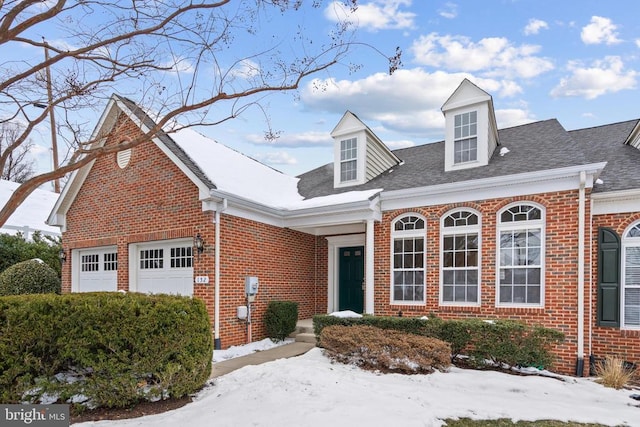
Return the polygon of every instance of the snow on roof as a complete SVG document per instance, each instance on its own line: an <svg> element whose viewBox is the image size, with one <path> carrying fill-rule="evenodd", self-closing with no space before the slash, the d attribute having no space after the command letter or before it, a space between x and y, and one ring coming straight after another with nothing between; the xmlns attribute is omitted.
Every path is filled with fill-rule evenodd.
<svg viewBox="0 0 640 427"><path fill-rule="evenodd" d="M190 128L185 128L170 134L171 138L178 144L216 186L218 190L235 195L275 208L291 210L333 205L366 200L381 190L356 191L304 200L297 189L299 178L286 175L214 140L207 137Z"/></svg>
<svg viewBox="0 0 640 427"><path fill-rule="evenodd" d="M216 186L218 190L237 195L244 198L273 207L282 207L288 204L302 201L302 197L297 190L298 179L284 174L209 138L190 128L185 128L169 135L180 146Z"/></svg>
<svg viewBox="0 0 640 427"><path fill-rule="evenodd" d="M35 189L27 198L14 212L0 229L2 233L14 234L20 231L26 231L25 227L28 227L30 233L36 230L48 235L60 235L60 231L58 227L50 226L45 223L56 202L59 195L51 191ZM0 205L3 207L20 184L5 180L0 180Z"/></svg>

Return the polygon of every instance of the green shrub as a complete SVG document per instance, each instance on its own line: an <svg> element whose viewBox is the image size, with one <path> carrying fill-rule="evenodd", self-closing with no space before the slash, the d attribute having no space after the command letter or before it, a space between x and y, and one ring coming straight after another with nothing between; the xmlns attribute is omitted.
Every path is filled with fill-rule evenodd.
<svg viewBox="0 0 640 427"><path fill-rule="evenodd" d="M31 294L46 293L60 293L61 289L61 282L57 272L39 259L33 259L13 265L0 273L0 296L7 295Z"/></svg>
<svg viewBox="0 0 640 427"><path fill-rule="evenodd" d="M430 373L436 370L445 370L450 364L451 353L449 344L436 339L393 330L387 330L365 325L355 325L351 326L333 325L323 329L320 340L321 345L333 360L349 364L354 364L364 369L407 374L421 374Z"/></svg>
<svg viewBox="0 0 640 427"><path fill-rule="evenodd" d="M477 367L483 367L487 365L510 366L530 366L546 368L552 365L554 358L550 348L556 343L561 342L564 338L563 334L555 330L538 326L529 326L521 322L509 320L498 320L466 319L444 320L432 316L427 319L419 318L364 316L360 318L341 318L328 315L317 315L313 318L316 337L319 342L323 330L327 327L334 325L352 326L357 325L366 325L440 339L451 345L452 361L462 354L470 357L466 361Z"/></svg>
<svg viewBox="0 0 640 427"><path fill-rule="evenodd" d="M211 373L212 340L208 314L202 300L179 296L108 293L88 293L84 294L10 296L0 298L0 403L37 402L45 395L57 396L60 403L67 403L71 397L81 395L87 397L78 405L86 407L128 407L140 401L182 397L201 389Z"/></svg>
<svg viewBox="0 0 640 427"><path fill-rule="evenodd" d="M546 368L552 365L554 357L551 351L551 345L564 339L564 335L558 331L538 326L529 326L522 322L510 320L469 322L472 336L469 353L472 358L472 363L480 367L487 365L510 367L520 366L525 367L531 366L541 368Z"/></svg>
<svg viewBox="0 0 640 427"><path fill-rule="evenodd" d="M59 252L61 248L60 237L42 236L39 232L35 232L32 236L31 240L26 240L22 234L13 235L0 233L0 272L11 266L20 262L36 258L43 260L48 265L55 270L59 277L61 270L61 263L59 257Z"/></svg>
<svg viewBox="0 0 640 427"><path fill-rule="evenodd" d="M267 336L273 340L283 340L293 332L295 331L298 318L298 303L289 301L270 301L267 307L264 317L265 328Z"/></svg>
<svg viewBox="0 0 640 427"><path fill-rule="evenodd" d="M357 318L344 318L328 315L315 315L313 318L314 332L318 341L324 328L329 326L336 325L350 326L353 325L366 325L388 330L394 330L424 336L438 338L442 324L442 320L436 317L422 318L398 317L374 316L367 315Z"/></svg>

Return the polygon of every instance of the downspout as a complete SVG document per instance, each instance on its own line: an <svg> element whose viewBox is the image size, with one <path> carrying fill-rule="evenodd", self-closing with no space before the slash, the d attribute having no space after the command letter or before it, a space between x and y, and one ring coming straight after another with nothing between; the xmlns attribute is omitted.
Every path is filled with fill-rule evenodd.
<svg viewBox="0 0 640 427"><path fill-rule="evenodd" d="M366 236L365 259L365 313L370 314L374 314L374 238L374 219L368 219L366 223Z"/></svg>
<svg viewBox="0 0 640 427"><path fill-rule="evenodd" d="M588 342L589 360L589 368L590 376L594 366L594 359L592 346L593 346L593 295L593 267L594 263L593 256L593 200L591 197L590 202L589 233L589 274L589 311L588 315L589 321Z"/></svg>
<svg viewBox="0 0 640 427"><path fill-rule="evenodd" d="M584 255L585 247L585 194L586 172L581 170L580 175L578 225L578 298L577 347L576 377L582 377L584 369L584 315L585 311L584 306L584 289L585 259Z"/></svg>
<svg viewBox="0 0 640 427"><path fill-rule="evenodd" d="M214 269L214 350L221 350L220 327L220 230L221 226L220 217L222 211L226 210L227 206L227 200L226 198L222 200L222 205L217 207L215 214L215 224L214 261L215 264Z"/></svg>

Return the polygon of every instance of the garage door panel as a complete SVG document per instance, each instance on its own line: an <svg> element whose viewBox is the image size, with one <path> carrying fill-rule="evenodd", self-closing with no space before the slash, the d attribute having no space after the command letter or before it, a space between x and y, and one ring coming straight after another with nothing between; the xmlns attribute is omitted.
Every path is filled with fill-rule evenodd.
<svg viewBox="0 0 640 427"><path fill-rule="evenodd" d="M156 293L175 294L189 296L193 296L193 272L192 241L185 241L179 242L159 242L142 247L138 250L137 277L136 291L146 293Z"/></svg>
<svg viewBox="0 0 640 427"><path fill-rule="evenodd" d="M109 248L95 248L80 250L78 258L79 264L78 285L76 289L79 292L112 291L117 291L117 248L111 247Z"/></svg>

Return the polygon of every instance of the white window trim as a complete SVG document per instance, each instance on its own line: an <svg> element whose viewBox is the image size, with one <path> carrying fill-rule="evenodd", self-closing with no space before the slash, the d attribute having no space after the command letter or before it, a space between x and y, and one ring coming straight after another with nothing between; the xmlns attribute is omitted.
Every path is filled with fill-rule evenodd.
<svg viewBox="0 0 640 427"><path fill-rule="evenodd" d="M479 111L475 109L470 109L472 110L461 112L456 113L458 114L454 114L454 122L453 127L454 131L453 146L453 164L457 166L470 164L477 163L478 161L479 142L478 139ZM475 123L476 127L476 133L472 135L470 134L465 137L455 138L455 132L456 128L455 121L456 117L466 115L471 113L476 112L476 119ZM470 139L475 137L476 147L476 158L472 160L456 162L455 160L456 148L455 150L456 142Z"/></svg>
<svg viewBox="0 0 640 427"><path fill-rule="evenodd" d="M546 268L545 264L546 258L546 210L543 205L530 201L524 200L508 204L498 212L496 218L496 268L495 291L495 301L496 307L506 308L544 308L545 298L545 282ZM541 244L540 255L541 259L540 264L540 304L509 303L500 303L500 237L502 231L516 230L524 228L536 228L540 228L540 236ZM541 210L541 219L537 220L505 223L500 222L502 213L518 205L530 205Z"/></svg>
<svg viewBox="0 0 640 427"><path fill-rule="evenodd" d="M390 243L390 248L389 252L390 260L390 303L393 305L402 305L407 306L426 305L427 289L427 238L427 220L423 215L413 212L408 212L397 217L391 222ZM423 269L424 273L423 278L423 297L422 301L396 301L394 298L394 240L400 237L422 237L424 241L423 262ZM413 216L420 218L424 221L424 229L412 230L395 231L395 223L404 218L408 217Z"/></svg>
<svg viewBox="0 0 640 427"><path fill-rule="evenodd" d="M360 149L357 136L352 137L343 139L340 140L340 145L339 149L340 153L339 168L339 180L341 184L349 184L358 181L359 175L359 165ZM355 145L356 155L347 159L342 160L342 144L347 142L351 142L352 140ZM345 163L350 163L355 161L355 178L342 180L342 168Z"/></svg>
<svg viewBox="0 0 640 427"><path fill-rule="evenodd" d="M458 208L447 212L440 218L440 255L439 272L440 276L439 285L439 304L442 306L454 306L477 307L481 306L481 276L482 272L481 268L482 264L482 216L477 210L470 208ZM477 268L478 274L477 303L465 302L443 301L444 257L444 239L445 235L456 234L462 233L478 233L478 264ZM470 212L478 216L478 225L466 226L459 226L447 228L444 227L445 218L455 213L464 211Z"/></svg>
<svg viewBox="0 0 640 427"><path fill-rule="evenodd" d="M636 221L626 228L622 235L621 244L621 254L620 277L621 279L620 284L621 288L620 297L620 328L626 330L640 330L640 325L637 326L633 325L628 327L625 323L625 306L624 302L626 287L626 249L632 247L640 247L640 237L627 237L627 236L633 227L640 226L640 221Z"/></svg>

